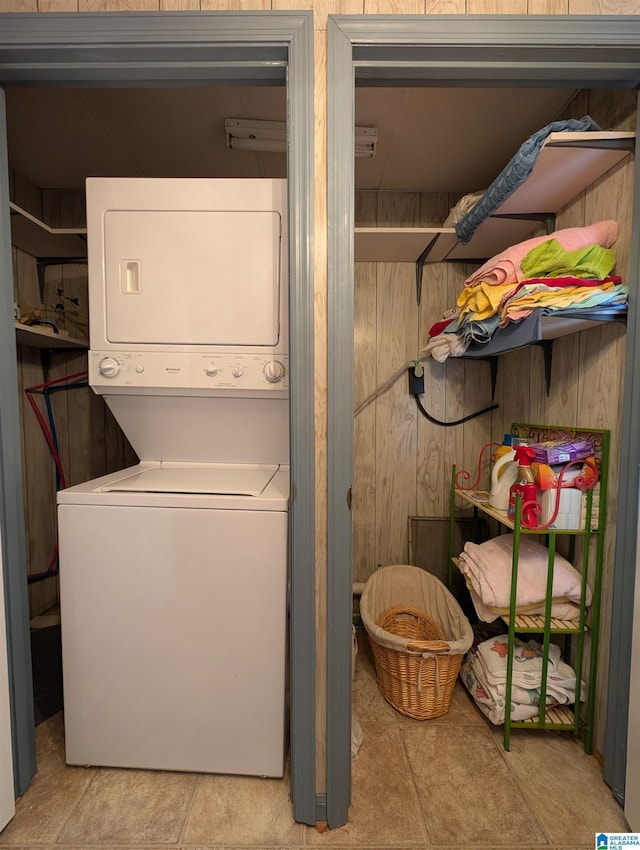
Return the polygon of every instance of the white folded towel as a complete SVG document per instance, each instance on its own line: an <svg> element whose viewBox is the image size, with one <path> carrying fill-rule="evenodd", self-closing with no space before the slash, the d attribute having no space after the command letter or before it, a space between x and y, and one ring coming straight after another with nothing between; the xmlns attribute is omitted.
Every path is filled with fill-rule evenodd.
<svg viewBox="0 0 640 850"><path fill-rule="evenodd" d="M516 638L514 646L514 658L512 684L526 690L539 689L541 685L543 660L542 645L533 639L525 643ZM484 673L483 678L492 686L500 688L506 685L507 675L507 663L508 635L501 635L481 643L477 649L477 661ZM552 696L556 703L565 704L574 701L576 679L574 670L561 659L560 648L552 642L549 646L547 673L547 693Z"/></svg>
<svg viewBox="0 0 640 850"><path fill-rule="evenodd" d="M491 608L509 609L510 600L513 551L513 534L504 534L480 544L467 542L459 558L459 568L483 604ZM549 551L542 544L523 536L520 540L518 555L518 576L516 600L517 607L543 603L546 596ZM558 602L567 601L580 603L582 576L564 557L556 552L554 560L554 570L552 592L553 599ZM591 603L591 591L586 587L586 605Z"/></svg>
<svg viewBox="0 0 640 850"><path fill-rule="evenodd" d="M483 642L465 656L460 673L461 679L480 708L494 724L504 723L507 668L508 635L501 635ZM538 714L541 695L540 690L542 679L542 646L533 639L525 643L515 638L510 712L512 720L523 720ZM574 670L560 658L560 648L550 643L547 673L547 685L545 705L574 704L576 691L576 675ZM584 699L584 683L581 683L580 700Z"/></svg>

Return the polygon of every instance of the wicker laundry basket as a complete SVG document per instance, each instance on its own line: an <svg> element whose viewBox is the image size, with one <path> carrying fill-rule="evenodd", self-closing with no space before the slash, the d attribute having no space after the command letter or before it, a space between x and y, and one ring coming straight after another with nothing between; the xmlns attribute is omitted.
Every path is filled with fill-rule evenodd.
<svg viewBox="0 0 640 850"><path fill-rule="evenodd" d="M385 699L399 712L415 719L431 719L447 713L463 657L474 641L471 625L453 596L439 579L418 567L406 565L391 565L376 571L365 584L360 603L360 613L371 643L375 663L378 685Z"/></svg>

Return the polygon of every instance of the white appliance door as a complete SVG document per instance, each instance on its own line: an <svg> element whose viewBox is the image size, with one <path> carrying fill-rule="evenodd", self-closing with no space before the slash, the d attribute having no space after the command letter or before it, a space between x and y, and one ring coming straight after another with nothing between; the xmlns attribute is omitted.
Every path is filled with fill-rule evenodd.
<svg viewBox="0 0 640 850"><path fill-rule="evenodd" d="M280 266L281 217L276 211L190 211L108 210L104 216L106 295L106 334L109 342L115 344L192 344L234 346L276 346L279 340Z"/></svg>
<svg viewBox="0 0 640 850"><path fill-rule="evenodd" d="M282 776L284 763L286 624L287 516L285 511L249 511L92 505L60 505L59 511L62 635L66 753L68 763L155 769L272 776Z"/></svg>
<svg viewBox="0 0 640 850"><path fill-rule="evenodd" d="M4 827L14 815L15 811L12 754L8 676L8 657L6 637L6 629L3 582L2 547L0 538L0 830Z"/></svg>
<svg viewBox="0 0 640 850"><path fill-rule="evenodd" d="M633 628L628 722L627 753L624 810L626 818L633 832L640 832L640 522L639 520L636 557L636 572Z"/></svg>

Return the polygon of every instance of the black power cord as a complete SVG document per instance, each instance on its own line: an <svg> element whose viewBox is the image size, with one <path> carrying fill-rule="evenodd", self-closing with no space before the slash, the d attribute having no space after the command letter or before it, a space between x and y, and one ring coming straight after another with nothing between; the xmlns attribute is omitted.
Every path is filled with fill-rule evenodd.
<svg viewBox="0 0 640 850"><path fill-rule="evenodd" d="M495 404L457 420L449 422L445 422L437 419L430 414L424 407L420 399L420 395L424 393L424 373L421 364L418 363L408 369L410 394L411 392L421 413L431 422L440 426L449 427L459 425L499 408L499 404Z"/></svg>

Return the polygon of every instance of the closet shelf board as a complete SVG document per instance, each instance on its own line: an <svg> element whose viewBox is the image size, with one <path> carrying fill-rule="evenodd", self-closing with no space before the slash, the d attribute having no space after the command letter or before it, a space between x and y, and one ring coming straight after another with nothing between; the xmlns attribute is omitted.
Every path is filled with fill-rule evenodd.
<svg viewBox="0 0 640 850"><path fill-rule="evenodd" d="M496 520L504 526L512 530L514 529L514 523L509 517L507 512L495 509L485 502L473 497L473 491L468 491L456 489L455 494L473 507ZM540 529L528 529L521 526L520 534L524 535L557 534L579 536L585 536L585 529L569 529L551 528L544 531ZM596 534L598 529L594 527L591 533Z"/></svg>
<svg viewBox="0 0 640 850"><path fill-rule="evenodd" d="M491 366L492 399L494 398L497 380L498 356L533 345L539 345L543 348L546 392L547 398L550 393L552 368L553 340L612 322L626 323L627 311L606 315L607 311L603 311L593 308L593 318L575 317L551 314L540 317L537 334L525 340L515 345L506 332L499 328L494 333L490 341L484 345L472 344L460 358L474 360L487 360ZM533 317L521 320L526 323Z"/></svg>
<svg viewBox="0 0 640 850"><path fill-rule="evenodd" d="M458 241L454 228L443 228L437 225L429 227L413 228L389 227L355 227L355 262L416 262L426 247L433 241L433 245L429 254L429 262L439 262L444 261Z"/></svg>
<svg viewBox="0 0 640 850"><path fill-rule="evenodd" d="M51 227L14 203L10 201L12 244L35 258L48 257L85 257L87 252L86 237L86 228L55 228Z"/></svg>
<svg viewBox="0 0 640 850"><path fill-rule="evenodd" d="M89 348L87 342L72 337L64 331L55 332L47 326L35 326L25 325L15 321L16 339L17 344L26 345L37 348L50 349L74 349L72 348L85 349Z"/></svg>
<svg viewBox="0 0 640 850"><path fill-rule="evenodd" d="M532 173L502 204L494 213L479 225L469 243L465 245L459 244L452 228L381 228L380 246L373 237L377 228L355 228L355 261L399 261L416 262L431 240L439 231L444 241L436 240L426 258L426 262L440 262L444 260L484 261L510 246L529 238L547 215L551 218L578 195L606 173L632 154L636 133L616 131L573 132L564 131L550 134L539 151Z"/></svg>

